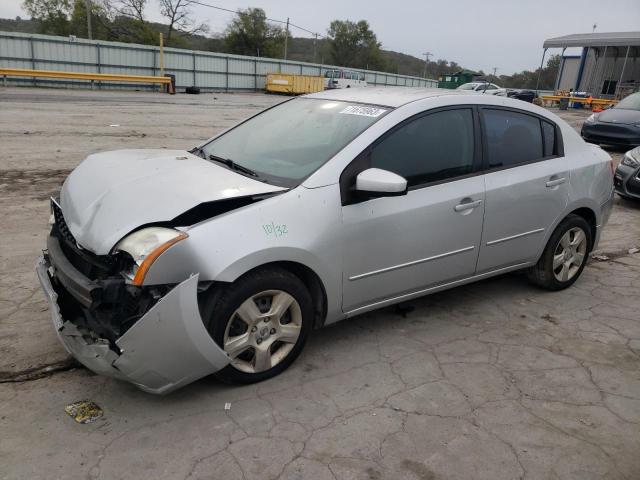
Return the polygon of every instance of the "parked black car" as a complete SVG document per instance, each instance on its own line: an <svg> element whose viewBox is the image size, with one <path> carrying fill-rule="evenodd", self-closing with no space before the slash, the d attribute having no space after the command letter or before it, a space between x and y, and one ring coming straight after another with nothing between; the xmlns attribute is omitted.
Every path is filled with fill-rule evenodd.
<svg viewBox="0 0 640 480"><path fill-rule="evenodd" d="M613 145L631 147L640 145L640 91L626 97L615 106L600 113L592 114L584 123L582 127L581 134L585 141L592 143Z"/></svg>
<svg viewBox="0 0 640 480"><path fill-rule="evenodd" d="M615 191L621 196L625 198L632 198L640 200L640 146L634 149L626 152L621 162L616 169L614 179L614 183Z"/></svg>
<svg viewBox="0 0 640 480"><path fill-rule="evenodd" d="M522 100L527 102L532 103L537 96L536 92L532 90L511 90L507 92L507 96L511 98Z"/></svg>

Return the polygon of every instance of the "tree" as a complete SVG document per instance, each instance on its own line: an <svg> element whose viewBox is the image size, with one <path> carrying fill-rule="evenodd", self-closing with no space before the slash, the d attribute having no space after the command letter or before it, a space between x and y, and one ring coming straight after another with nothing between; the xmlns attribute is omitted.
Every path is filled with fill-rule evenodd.
<svg viewBox="0 0 640 480"><path fill-rule="evenodd" d="M109 40L131 43L137 43L155 45L158 41L158 32L146 21L144 13L146 6L147 0L92 0L94 4L100 3L101 10L104 15L98 19L100 20L104 18L103 26L108 30Z"/></svg>
<svg viewBox="0 0 640 480"><path fill-rule="evenodd" d="M116 15L135 19L141 22L145 22L144 11L146 6L147 0L106 0L105 3L118 14Z"/></svg>
<svg viewBox="0 0 640 480"><path fill-rule="evenodd" d="M498 83L502 86L508 88L535 89L538 81L538 76L540 73L540 81L539 88L543 90L552 90L554 86L561 60L561 55L552 55L547 62L546 66L542 68L542 72L539 68L534 71L523 71L509 76L505 75L501 75Z"/></svg>
<svg viewBox="0 0 640 480"><path fill-rule="evenodd" d="M244 10L240 10L226 28L224 41L226 50L231 53L243 55L269 56L274 57L279 56L284 42L285 33L283 29L268 23L264 10L260 8L251 8Z"/></svg>
<svg viewBox="0 0 640 480"><path fill-rule="evenodd" d="M40 33L66 36L70 34L70 24L69 19L73 10L73 4L72 0L24 0L23 4L23 8L30 16L34 20L38 22Z"/></svg>
<svg viewBox="0 0 640 480"><path fill-rule="evenodd" d="M160 12L168 21L168 25L166 41L168 46L172 39L172 33L175 31L190 34L204 33L208 32L209 28L205 23L197 23L192 14L191 7L194 3L193 0L159 0L160 8Z"/></svg>
<svg viewBox="0 0 640 480"><path fill-rule="evenodd" d="M377 40L375 33L370 28L368 22L362 20L356 23L351 21L332 20L328 31L329 43L329 54L333 63L337 65L358 68L381 69L385 67L380 48L381 44Z"/></svg>
<svg viewBox="0 0 640 480"><path fill-rule="evenodd" d="M96 0L92 0L89 4L91 7L92 33L92 38L98 40L111 40L109 20L103 4ZM79 37L88 38L87 11L87 4L86 0L74 0L73 4L73 8L69 22L69 27L70 33Z"/></svg>

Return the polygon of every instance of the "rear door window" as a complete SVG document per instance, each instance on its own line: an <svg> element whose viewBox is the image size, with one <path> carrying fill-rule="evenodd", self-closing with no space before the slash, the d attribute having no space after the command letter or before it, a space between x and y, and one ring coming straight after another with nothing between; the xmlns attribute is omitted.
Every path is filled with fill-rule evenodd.
<svg viewBox="0 0 640 480"><path fill-rule="evenodd" d="M506 110L483 108L482 112L487 150L489 168L508 167L541 159L545 156L544 152L542 132L540 119L532 115Z"/></svg>

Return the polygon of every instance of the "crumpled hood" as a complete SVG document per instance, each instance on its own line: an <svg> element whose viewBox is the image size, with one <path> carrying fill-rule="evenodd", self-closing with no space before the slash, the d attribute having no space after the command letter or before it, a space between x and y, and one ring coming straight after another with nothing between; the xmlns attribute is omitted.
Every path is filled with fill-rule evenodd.
<svg viewBox="0 0 640 480"><path fill-rule="evenodd" d="M286 189L249 178L182 150L151 149L147 150L119 150L90 155L70 174L63 184L60 201L64 217L70 231L82 247L100 255L107 254L121 238L139 226L155 222L169 221L200 203L279 191Z"/></svg>
<svg viewBox="0 0 640 480"><path fill-rule="evenodd" d="M609 123L628 124L635 124L640 122L640 111L636 110L615 108L611 108L603 111L597 116L597 120L601 122Z"/></svg>

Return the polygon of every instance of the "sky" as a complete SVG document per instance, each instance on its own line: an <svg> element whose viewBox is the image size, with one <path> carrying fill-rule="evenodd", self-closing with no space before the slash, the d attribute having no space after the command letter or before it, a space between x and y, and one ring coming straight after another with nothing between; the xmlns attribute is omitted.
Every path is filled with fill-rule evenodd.
<svg viewBox="0 0 640 480"><path fill-rule="evenodd" d="M294 24L325 35L329 24L334 19L367 20L384 48L424 58L423 52L432 52L432 59L444 59L454 61L467 68L492 72L495 67L498 75L536 69L541 61L543 40L568 34L591 32L595 23L597 32L636 31L640 29L640 0L481 0L391 0L198 0L205 3L234 10L255 7L263 8L269 18L286 20L288 16ZM222 32L233 14L201 6L193 6L193 12L200 21L209 24L212 34ZM27 17L21 8L22 0L0 0L0 18ZM148 0L147 19L154 21L162 21L156 0ZM290 31L293 36L310 36L294 28Z"/></svg>

